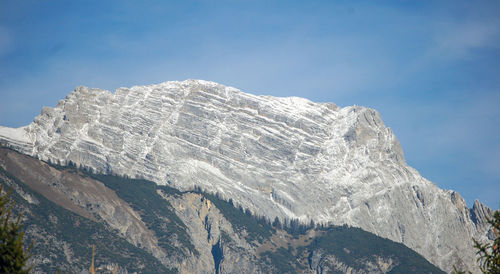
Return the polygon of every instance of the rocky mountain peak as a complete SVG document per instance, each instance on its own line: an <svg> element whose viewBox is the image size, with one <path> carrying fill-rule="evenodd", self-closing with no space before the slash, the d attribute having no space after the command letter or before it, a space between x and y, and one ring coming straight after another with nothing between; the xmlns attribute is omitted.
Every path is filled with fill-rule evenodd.
<svg viewBox="0 0 500 274"><path fill-rule="evenodd" d="M316 103L297 97L280 98L269 96L257 96L215 83L199 80L188 80L181 82L166 82L161 84L117 89L114 93L103 90L78 87L54 108L43 108L41 113L29 126L18 129L0 127L0 141L23 153L48 161L64 164L71 162L95 171L149 179L161 185L167 184L182 190L190 189L196 186L229 199L256 214L270 218L293 219L356 226L379 235L405 244L445 270L451 270L454 264L461 264L474 270L475 259L470 238L487 234L484 218L492 212L479 203L469 211L464 200L460 206L458 196L435 186L406 164L400 144L390 129L385 126L380 116L375 110L358 106L340 108L332 103Z"/></svg>

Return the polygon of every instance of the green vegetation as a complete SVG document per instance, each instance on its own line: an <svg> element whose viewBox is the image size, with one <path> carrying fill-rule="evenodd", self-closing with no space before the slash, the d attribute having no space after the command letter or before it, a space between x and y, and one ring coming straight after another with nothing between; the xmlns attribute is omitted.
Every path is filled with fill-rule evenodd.
<svg viewBox="0 0 500 274"><path fill-rule="evenodd" d="M316 236L311 243L292 247L289 242L288 248L280 247L274 251L269 250L262 253L260 256L273 265L277 273L295 273L307 267L314 268L312 258L315 253L320 254L322 263L322 268L335 272L335 265L329 265L330 261L326 258L333 256L337 262L338 261L349 267L361 270L366 268L368 264L377 265L377 258L382 258L386 260L391 259L393 265L389 273L445 273L430 263L417 253L403 245L377 236L373 234L360 229L346 226L330 226L322 228L316 228L317 233L322 231L321 236Z"/></svg>
<svg viewBox="0 0 500 274"><path fill-rule="evenodd" d="M494 233L496 237L492 244L490 243L481 244L480 242L473 238L474 246L477 250L477 261L480 265L480 269L482 273L495 274L500 274L500 209L494 212L492 219L487 218L487 222L492 226ZM457 274L461 274L472 273L468 270L467 272L458 270L455 265L453 266L454 270L452 273Z"/></svg>
<svg viewBox="0 0 500 274"><path fill-rule="evenodd" d="M201 194L211 201L240 234L244 231L247 233L246 238L251 242L256 240L261 243L266 239L269 239L275 230L264 217L260 218L253 216L249 210L244 210L240 207L236 208L231 200L227 201L222 200L219 196L207 193L198 188L193 191L193 192Z"/></svg>
<svg viewBox="0 0 500 274"><path fill-rule="evenodd" d="M416 252L401 244L382 238L358 228L343 226L317 226L312 222L307 224L301 223L297 219L286 220L282 223L276 218L271 224L270 220L252 215L248 210L244 211L241 207L236 208L231 200L225 201L218 196L204 192L200 188L196 188L193 192L201 194L208 198L220 211L239 233L246 231L248 240L252 241L257 240L262 243L266 240L270 240L271 236L276 233L276 229L282 229L295 239L313 229L325 232L320 236L316 237L311 243L305 246L301 246L296 249L288 245L288 248L280 247L274 251L266 251L259 255L273 266L278 273L295 273L299 270L306 268L306 264L301 264L300 259L301 254L310 254L314 251L323 250L324 255L334 255L337 259L354 268L365 269L367 260L376 265L376 257L391 258L394 266L389 273L444 273ZM226 241L231 242L230 236L222 234Z"/></svg>
<svg viewBox="0 0 500 274"><path fill-rule="evenodd" d="M164 249L170 256L181 254L188 256L190 250L197 256L199 255L187 233L187 227L175 213L170 203L159 195L156 190L160 190L171 195L179 195L180 191L166 186L158 186L153 182L141 179L131 179L109 175L100 175L87 173L88 176L102 182L109 188L115 191L118 196L125 201L135 210L140 213L142 221L152 230L155 232L158 239L158 245ZM174 239L178 240L184 248L175 245Z"/></svg>
<svg viewBox="0 0 500 274"><path fill-rule="evenodd" d="M54 273L59 269L65 272L71 272L80 269L88 269L89 259L92 244L96 244L96 264L107 262L117 263L121 267L126 268L129 272L152 273L176 273L177 269L167 269L152 255L121 238L116 231L111 231L102 223L93 221L78 215L61 207L35 192L16 178L0 167L0 184L7 186L7 182L1 179L6 178L16 184L25 192L37 200L39 204L30 204L15 191L11 196L16 203L16 207L12 208L17 212L22 212L26 217L23 223L30 232L26 234L27 239L35 243L31 252L36 260L37 254L51 254L51 261L38 261L35 267L43 272ZM70 264L65 264L68 254L72 254Z"/></svg>
<svg viewBox="0 0 500 274"><path fill-rule="evenodd" d="M27 267L27 262L30 256L29 251L32 247L25 251L24 246L24 232L22 231L23 227L20 223L21 218L21 214L19 214L15 222L11 220L12 208L13 205L10 196L12 192L12 187L7 193L3 194L3 185L0 185L0 273L29 273L32 267Z"/></svg>
<svg viewBox="0 0 500 274"><path fill-rule="evenodd" d="M477 250L477 255L479 256L478 261L480 264L480 268L483 273L500 273L500 211L496 210L494 213L492 219L488 219L488 222L492 227L496 237L492 245L491 243L481 244L477 240L473 239L475 246Z"/></svg>
<svg viewBox="0 0 500 274"><path fill-rule="evenodd" d="M356 269L366 269L367 262L376 265L376 258L391 259L393 263L391 273L443 273L418 254L403 245L381 238L357 228L329 226L327 227L317 226L313 223L305 224L296 219L284 220L276 219L272 222L265 218L252 215L250 211L234 205L231 199L226 201L216 194L207 193L198 188L191 192L200 194L212 202L232 225L236 232L243 236L251 243L262 250L260 254L254 254L261 259L254 262L267 272L294 273L313 267L312 258L313 254L320 254L323 264L329 264L328 256L334 256L336 260ZM149 253L132 245L102 223L89 220L59 207L36 193L32 192L22 183L13 178L4 170L0 170L0 179L2 174L8 177L24 190L34 196L40 202L36 205L30 204L16 193L15 197L19 202L28 216L26 224L38 230L29 234L40 235L35 239L40 240L34 248L33 254L51 254L55 261L65 261L67 256L61 241L67 243L74 257L71 266L60 266L63 271L71 271L73 266L82 269L88 267L88 256L91 244L96 244L98 266L101 262L111 262L116 263L129 271L163 273L176 271L165 267ZM194 246L187 232L188 228L176 214L171 204L157 193L178 197L184 193L167 186L159 186L148 180L132 179L109 175L99 175L69 167L58 167L101 181L140 214L143 221L158 237L160 246L172 257L199 255ZM237 253L240 248L227 232L221 231L222 241L212 247L212 254L216 260L222 259L227 249ZM49 272L55 272L54 266L41 263L40 269ZM315 228L317 236L309 239L304 234ZM277 230L286 234L275 243ZM326 270L335 271L335 266L326 265Z"/></svg>
<svg viewBox="0 0 500 274"><path fill-rule="evenodd" d="M325 251L329 254L335 255L338 259L351 266L362 269L364 260L372 260L377 256L385 258L391 258L396 265L389 273L444 273L429 262L419 254L400 243L397 243L387 239L382 238L358 228L345 226L331 226L323 229L325 233L323 236L315 238L313 242L307 247L310 250L316 250L321 249Z"/></svg>
<svg viewBox="0 0 500 274"><path fill-rule="evenodd" d="M310 229L316 227L313 221L307 224L302 223L297 219L286 220L282 223L277 217L272 223L267 217L253 215L248 209L244 209L240 206L236 207L231 198L227 201L223 200L218 194L212 194L205 191L198 187L196 187L192 192L200 194L204 196L212 202L221 212L224 216L241 235L241 232L246 231L246 239L251 242L257 240L260 244L264 240L268 240L276 231L276 229L282 229L295 236L304 235Z"/></svg>
<svg viewBox="0 0 500 274"><path fill-rule="evenodd" d="M170 256L175 256L179 255L188 256L190 250L195 256L199 256L199 252L195 248L187 232L187 227L175 213L170 203L157 194L157 189L167 195L176 196L182 195L182 192L174 188L167 186L161 186L151 181L143 179L133 179L115 175L105 174L95 174L91 168L82 168L78 169L75 164L70 161L67 166L62 166L50 163L49 164L59 170L66 170L70 172L81 172L82 176L87 176L95 180L102 182L107 187L115 191L118 196L126 202L141 215L141 219L146 225L150 229L154 231L158 240L158 245ZM176 239L181 246L175 243Z"/></svg>
<svg viewBox="0 0 500 274"><path fill-rule="evenodd" d="M278 273L297 273L297 269L304 269L303 265L298 264L294 264L297 259L292 253L290 249L286 249L282 247L278 248L275 252L267 251L261 254L261 257L266 259L270 263L278 270Z"/></svg>

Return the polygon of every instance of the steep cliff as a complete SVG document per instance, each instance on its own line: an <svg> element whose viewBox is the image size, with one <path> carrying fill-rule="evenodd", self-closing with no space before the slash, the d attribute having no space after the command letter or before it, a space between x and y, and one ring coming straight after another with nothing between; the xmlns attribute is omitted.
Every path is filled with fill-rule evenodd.
<svg viewBox="0 0 500 274"><path fill-rule="evenodd" d="M96 245L96 265L100 272L109 273L116 267L119 273L290 273L326 273L334 271L349 271L353 273L386 273L390 271L402 273L443 273L420 255L401 244L381 238L357 228L329 226L316 228L301 226L300 231L278 225L273 226L263 218L258 218L213 195L204 193L199 190L183 192L148 181L107 175L94 174L71 167L54 166L5 148L0 148L0 185L14 188L15 214L22 213L26 234L26 243L33 242L32 257L29 263L33 265L35 273L54 273L58 269L64 272L82 272L89 267L91 245Z"/></svg>
<svg viewBox="0 0 500 274"><path fill-rule="evenodd" d="M64 165L70 162L96 171L152 180L160 185L169 185L183 191L198 186L211 192L216 192L256 214L273 218L297 218L307 222L313 220L318 223L348 224L405 244L448 272L454 264L476 270L471 238L486 238L485 218L491 211L479 203L470 210L457 192L440 189L406 164L401 147L391 130L385 126L377 112L371 109L356 106L340 108L331 103L314 103L302 98L278 98L266 96L256 96L211 82L196 80L189 80L182 82L167 82L162 84L119 89L115 92L79 87L72 92L54 108L44 108L32 124L18 129L0 128L0 141L23 153L48 161Z"/></svg>

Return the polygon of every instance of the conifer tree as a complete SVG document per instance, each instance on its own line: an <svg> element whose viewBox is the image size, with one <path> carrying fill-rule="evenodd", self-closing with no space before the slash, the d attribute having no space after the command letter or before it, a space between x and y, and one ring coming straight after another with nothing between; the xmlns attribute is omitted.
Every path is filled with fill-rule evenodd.
<svg viewBox="0 0 500 274"><path fill-rule="evenodd" d="M493 273L497 274L500 273L500 209L494 212L492 219L488 219L488 223L492 225L493 230L496 237L492 243L481 244L481 243L474 239L473 240L479 256L478 261L480 264L480 268L483 273Z"/></svg>
<svg viewBox="0 0 500 274"><path fill-rule="evenodd" d="M11 220L12 208L14 202L9 198L12 191L12 187L8 192L3 193L3 185L0 185L0 273L28 273L32 268L27 266L27 261L30 257L29 252L24 250L24 240L23 242L24 233L22 230L23 226L20 224L21 214L19 214L16 221Z"/></svg>
<svg viewBox="0 0 500 274"><path fill-rule="evenodd" d="M500 274L500 209L494 212L492 219L487 218L487 222L492 225L493 231L496 237L492 243L488 243L482 244L474 238L472 239L477 250L476 254L478 256L477 260L480 265L480 269L482 273L491 274ZM468 271L467 272L458 270L455 265L453 266L454 270L452 273L457 274L469 274L472 272Z"/></svg>

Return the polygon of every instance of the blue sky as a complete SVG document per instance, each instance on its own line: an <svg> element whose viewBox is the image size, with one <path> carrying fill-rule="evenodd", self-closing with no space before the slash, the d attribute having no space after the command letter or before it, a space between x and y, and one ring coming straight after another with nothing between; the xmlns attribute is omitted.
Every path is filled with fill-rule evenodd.
<svg viewBox="0 0 500 274"><path fill-rule="evenodd" d="M53 106L79 84L113 90L117 87L157 83L169 80L205 79L236 87L249 93L282 96L302 96L314 101L333 102L340 106L361 105L377 109L387 125L393 129L402 145L407 162L440 187L457 190L471 206L475 198L498 210L500 204L500 15L500 1L242 1L34 1L0 0L0 125L16 127L28 124L39 114L42 106Z"/></svg>

